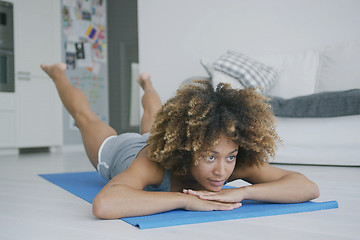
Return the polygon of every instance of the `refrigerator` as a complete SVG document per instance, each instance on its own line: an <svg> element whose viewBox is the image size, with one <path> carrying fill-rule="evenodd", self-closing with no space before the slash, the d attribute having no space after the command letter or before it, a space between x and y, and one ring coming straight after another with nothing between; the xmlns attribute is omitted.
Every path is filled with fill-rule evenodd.
<svg viewBox="0 0 360 240"><path fill-rule="evenodd" d="M106 9L106 0L84 0L80 1L68 0L61 0L62 45L62 57L67 66L66 74L72 84L84 92L87 97L91 108L104 122L109 123L108 95L107 56L107 32ZM64 108L63 113L63 127L64 145L73 145L82 144L80 133L75 124L73 119Z"/></svg>

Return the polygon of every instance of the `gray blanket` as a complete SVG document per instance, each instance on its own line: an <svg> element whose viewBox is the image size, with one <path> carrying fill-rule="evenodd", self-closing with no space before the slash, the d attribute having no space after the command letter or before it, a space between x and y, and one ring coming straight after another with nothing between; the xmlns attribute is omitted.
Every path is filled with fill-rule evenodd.
<svg viewBox="0 0 360 240"><path fill-rule="evenodd" d="M275 116L283 117L304 118L311 118L334 117L352 115L356 115L360 114L360 89L351 89L353 90L330 92L324 92L303 96L293 98L289 99L284 99L279 97L269 96L271 99L270 103L272 107Z"/></svg>

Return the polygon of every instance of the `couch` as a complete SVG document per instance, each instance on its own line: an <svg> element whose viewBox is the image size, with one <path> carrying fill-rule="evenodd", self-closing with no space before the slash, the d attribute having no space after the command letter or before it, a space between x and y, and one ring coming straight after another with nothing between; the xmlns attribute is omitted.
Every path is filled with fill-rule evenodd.
<svg viewBox="0 0 360 240"><path fill-rule="evenodd" d="M216 86L220 81L230 83L234 88L257 87L261 93L269 97L276 119L276 125L277 131L282 140L275 157L272 161L276 163L324 165L360 166L360 42L353 41L323 47L319 49L311 49L293 54L287 54L257 55L251 56L235 51L228 51L213 62L204 59L200 60Z"/></svg>

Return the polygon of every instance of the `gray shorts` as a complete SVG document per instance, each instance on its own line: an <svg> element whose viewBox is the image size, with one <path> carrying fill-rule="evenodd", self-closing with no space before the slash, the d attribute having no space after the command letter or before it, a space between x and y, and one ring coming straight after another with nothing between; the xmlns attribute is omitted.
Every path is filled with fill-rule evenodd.
<svg viewBox="0 0 360 240"><path fill-rule="evenodd" d="M99 162L97 166L98 172L104 179L109 180L111 179L128 168L135 159L140 151L146 146L146 142L150 134L146 133L142 135L137 133L126 133L116 136L112 136L105 139L100 148L98 154L98 158Z"/></svg>

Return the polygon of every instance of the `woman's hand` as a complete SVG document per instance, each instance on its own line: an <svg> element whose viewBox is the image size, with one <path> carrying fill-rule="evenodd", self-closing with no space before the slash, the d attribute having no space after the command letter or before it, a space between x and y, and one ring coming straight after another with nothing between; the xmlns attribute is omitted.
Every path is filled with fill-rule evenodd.
<svg viewBox="0 0 360 240"><path fill-rule="evenodd" d="M242 188L238 188L222 189L222 190L218 192L202 191L196 191L189 189L185 189L184 188L183 193L195 196L203 200L213 201L225 203L238 203L243 200L245 199L245 189L243 186Z"/></svg>
<svg viewBox="0 0 360 240"><path fill-rule="evenodd" d="M192 193L188 192L183 192L186 194L184 194L186 198L186 203L184 207L185 210L194 211L206 211L225 210L232 210L241 207L241 203L237 202L227 202L208 200L199 198L199 196L195 194L191 194L195 192L196 191L188 190L186 191L192 191Z"/></svg>

